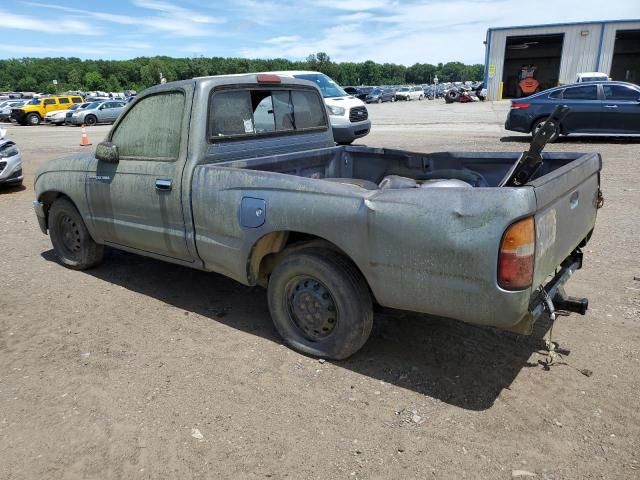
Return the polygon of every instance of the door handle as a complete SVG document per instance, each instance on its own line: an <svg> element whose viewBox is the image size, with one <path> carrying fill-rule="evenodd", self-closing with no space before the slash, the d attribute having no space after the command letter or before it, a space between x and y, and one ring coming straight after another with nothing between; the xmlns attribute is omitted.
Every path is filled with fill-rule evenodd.
<svg viewBox="0 0 640 480"><path fill-rule="evenodd" d="M618 106L616 105L605 105L605 108L618 108Z"/></svg>
<svg viewBox="0 0 640 480"><path fill-rule="evenodd" d="M172 183L171 180L165 179L156 179L155 183L156 189L156 190L163 191L171 191L172 187Z"/></svg>

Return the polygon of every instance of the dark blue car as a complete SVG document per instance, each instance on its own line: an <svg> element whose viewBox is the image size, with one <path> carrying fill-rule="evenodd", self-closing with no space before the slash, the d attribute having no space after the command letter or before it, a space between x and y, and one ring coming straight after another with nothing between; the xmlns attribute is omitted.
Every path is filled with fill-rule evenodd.
<svg viewBox="0 0 640 480"><path fill-rule="evenodd" d="M507 130L534 134L558 104L570 106L571 111L557 128L556 133L549 141L554 141L561 135L575 134L616 135L640 135L640 86L624 82L600 81L565 85L553 88L528 97L512 100L511 107L504 126Z"/></svg>

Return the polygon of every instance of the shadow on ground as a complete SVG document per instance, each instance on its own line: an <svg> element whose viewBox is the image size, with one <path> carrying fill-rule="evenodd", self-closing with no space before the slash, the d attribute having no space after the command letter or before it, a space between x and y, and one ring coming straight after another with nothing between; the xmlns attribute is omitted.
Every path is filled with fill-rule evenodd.
<svg viewBox="0 0 640 480"><path fill-rule="evenodd" d="M557 144L565 144L569 145L578 143L583 144L640 144L640 137L618 137L596 136L562 136L554 142ZM525 135L521 135L517 136L505 136L500 138L500 141L504 143L531 143L531 136Z"/></svg>
<svg viewBox="0 0 640 480"><path fill-rule="evenodd" d="M371 337L363 349L348 360L336 362L337 366L470 410L483 410L491 407L502 390L509 387L522 368L538 366L535 353L543 347L542 338L548 327L547 323L537 325L536 333L528 338L491 329L411 313L382 309L376 312L374 329ZM240 330L282 344L271 322L268 310L265 290L258 287L246 287L220 275L203 272L120 251L111 250L101 266L78 274L88 274L105 281L156 299L186 311L198 314ZM56 262L55 252L50 250L41 254L46 260Z"/></svg>
<svg viewBox="0 0 640 480"><path fill-rule="evenodd" d="M27 189L26 188L23 184L16 186L4 186L0 185L0 195L4 195L18 193L23 191Z"/></svg>

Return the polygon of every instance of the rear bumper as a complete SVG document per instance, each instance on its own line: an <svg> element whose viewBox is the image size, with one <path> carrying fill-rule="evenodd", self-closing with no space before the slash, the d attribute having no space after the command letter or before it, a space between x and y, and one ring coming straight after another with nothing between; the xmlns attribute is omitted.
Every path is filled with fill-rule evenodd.
<svg viewBox="0 0 640 480"><path fill-rule="evenodd" d="M511 110L507 116L505 123L505 129L507 130L519 132L524 133L529 133L531 129L531 120L527 115L520 113L514 113L518 110Z"/></svg>
<svg viewBox="0 0 640 480"><path fill-rule="evenodd" d="M556 275L543 287L544 293L540 292L534 299L530 308L530 313L534 322L538 320L544 313L547 308L545 304L545 297L551 298L556 309L566 309L567 300L564 294L563 288L574 272L582 267L582 252L576 251L564 261ZM583 311L578 312L584 314L586 311L586 299L582 299L585 303Z"/></svg>

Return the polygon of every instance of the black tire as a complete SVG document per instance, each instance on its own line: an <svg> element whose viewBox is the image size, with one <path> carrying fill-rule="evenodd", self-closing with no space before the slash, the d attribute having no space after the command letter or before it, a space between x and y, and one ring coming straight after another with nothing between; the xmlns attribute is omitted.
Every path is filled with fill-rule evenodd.
<svg viewBox="0 0 640 480"><path fill-rule="evenodd" d="M329 359L339 360L347 358L359 350L365 343L370 335L373 323L373 311L372 300L365 280L352 262L340 254L330 249L309 248L286 255L275 268L270 277L268 287L268 301L271 314L276 329L289 346L306 354Z"/></svg>
<svg viewBox="0 0 640 480"><path fill-rule="evenodd" d="M87 115L84 121L85 125L90 126L92 126L96 124L97 122L97 118L93 115Z"/></svg>
<svg viewBox="0 0 640 480"><path fill-rule="evenodd" d="M546 118L542 118L535 121L533 125L531 131L532 136L534 136L537 131L542 125L546 120ZM547 141L549 143L553 143L558 140L558 139L560 135L560 129L558 125L556 125L555 131Z"/></svg>
<svg viewBox="0 0 640 480"><path fill-rule="evenodd" d="M101 263L104 255L104 246L96 243L92 238L79 212L70 200L66 198L59 198L54 201L49 211L48 222L49 232L54 250L61 264L71 269L80 270L91 268Z"/></svg>
<svg viewBox="0 0 640 480"><path fill-rule="evenodd" d="M447 99L449 99L451 104L452 103L460 100L460 92L457 90L451 90L447 93L446 98Z"/></svg>
<svg viewBox="0 0 640 480"><path fill-rule="evenodd" d="M40 116L36 113L30 113L26 116L25 120L27 125L33 126L38 125L40 124L41 120Z"/></svg>

